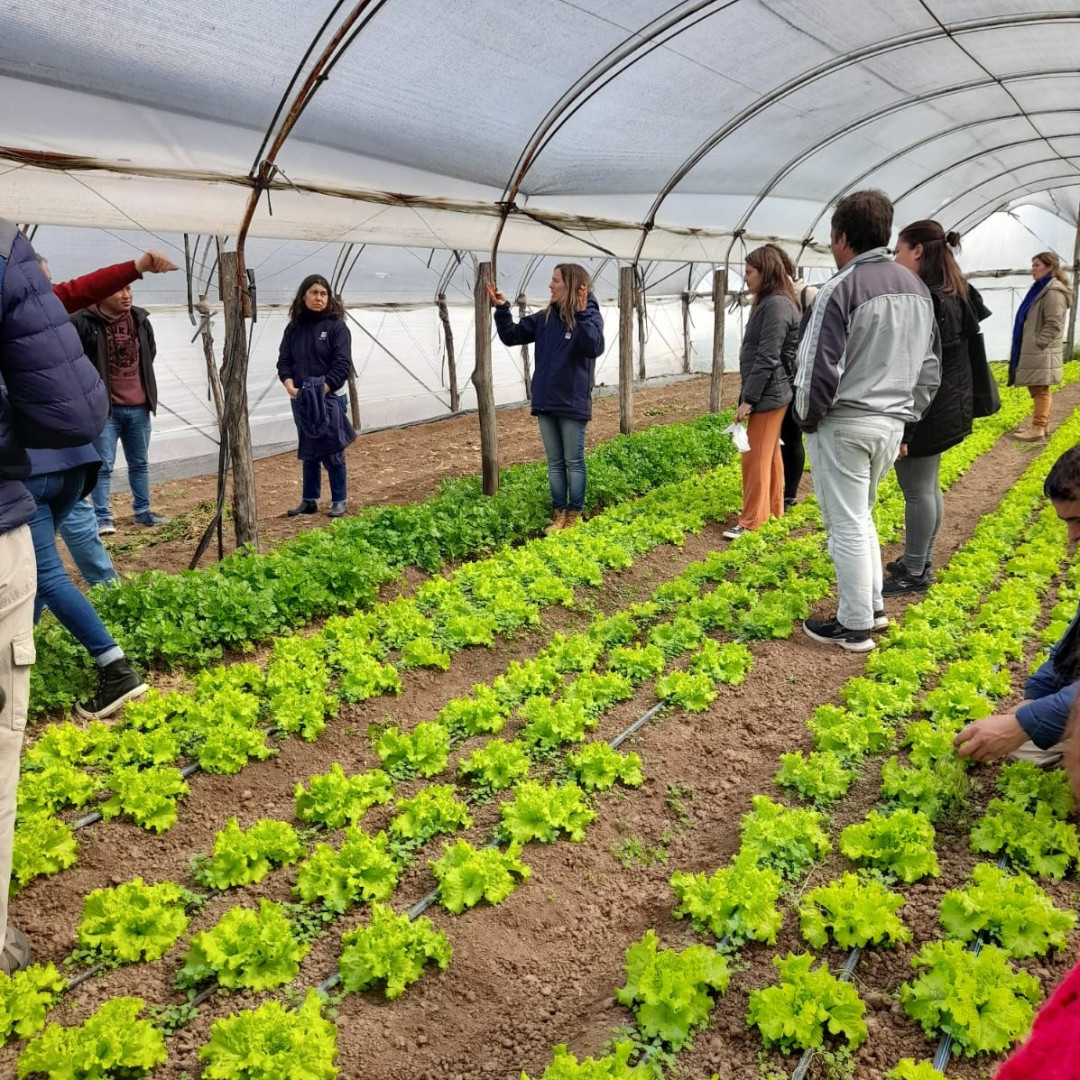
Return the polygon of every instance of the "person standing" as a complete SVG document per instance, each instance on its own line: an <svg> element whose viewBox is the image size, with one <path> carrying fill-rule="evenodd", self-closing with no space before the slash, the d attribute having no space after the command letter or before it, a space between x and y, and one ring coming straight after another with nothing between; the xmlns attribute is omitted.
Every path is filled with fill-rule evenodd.
<svg viewBox="0 0 1080 1080"><path fill-rule="evenodd" d="M87 307L115 293L147 273L163 273L178 269L163 253L149 249L136 259L102 268L72 280L54 283L47 259L39 252L36 256L37 262L52 286L53 291L70 314ZM92 501L89 497L78 500L63 517L59 532L81 574L89 585L119 583L119 577L101 541Z"/></svg>
<svg viewBox="0 0 1080 1080"><path fill-rule="evenodd" d="M741 394L735 416L736 423L746 421L750 450L740 455L744 506L737 525L723 533L731 540L762 525L770 516L781 517L784 509L784 467L780 449L781 427L792 395L791 380L794 374L799 322L799 314L793 284L776 249L765 246L751 251L746 258L744 281L754 298L752 311L745 330L740 351Z"/></svg>
<svg viewBox="0 0 1080 1080"><path fill-rule="evenodd" d="M1034 281L1019 308L1015 319L1010 357L1008 385L1026 386L1033 400L1033 410L1030 426L1014 436L1021 442L1042 442L1048 437L1051 407L1051 387L1062 379L1064 318L1071 301L1071 290L1057 255L1045 250L1032 258L1031 273Z"/></svg>
<svg viewBox="0 0 1080 1080"><path fill-rule="evenodd" d="M890 258L887 250L894 207L880 191L866 190L847 195L838 202L831 219L830 246L839 271L821 287L801 331L795 382L795 418L806 433L814 485L837 578L838 610L832 618L806 618L802 629L812 639L862 653L875 647L869 631L887 623L883 611L881 549L871 513L879 482L896 459L905 425L918 420L927 408L940 382L940 351L931 295L920 279Z"/></svg>
<svg viewBox="0 0 1080 1080"><path fill-rule="evenodd" d="M595 360L604 353L603 321L588 272L580 264L565 263L555 266L549 285L550 303L542 310L515 322L505 295L488 285L498 337L507 347L535 343L535 368L532 380L531 414L537 417L545 452L552 505L552 520L546 531L554 531L573 526L582 516L587 480L584 454L586 427L591 418Z"/></svg>
<svg viewBox="0 0 1080 1080"><path fill-rule="evenodd" d="M148 311L133 304L132 291L129 284L71 317L87 355L94 362L109 394L110 414L104 430L94 444L102 465L92 494L99 534L114 534L115 528L110 501L112 476L118 441L123 445L132 497L135 524L150 527L165 524L167 519L151 510L148 453L151 434L151 417L158 405L154 364L156 345Z"/></svg>
<svg viewBox="0 0 1080 1080"><path fill-rule="evenodd" d="M925 591L933 581L932 566L933 545L941 525L944 508L939 476L942 452L962 442L971 432L974 414L973 362L983 363L984 353L971 347L980 333L979 320L991 314L979 300L979 311L974 307L978 294L968 286L952 253L959 245L958 233L946 234L938 221L920 220L905 227L898 236L895 261L920 277L931 293L941 345L941 384L920 421L906 425L894 469L905 500L905 551L900 560L886 564L882 595L887 597Z"/></svg>
<svg viewBox="0 0 1080 1080"><path fill-rule="evenodd" d="M290 398L298 435L298 455L302 464L302 492L300 504L286 512L289 517L316 513L321 492L321 469L326 468L331 492L330 518L340 518L346 514L347 480L344 448L356 436L346 418L345 393L351 366L351 335L344 321L344 309L339 300L332 295L329 283L323 276L315 274L303 279L290 308L290 319L282 338L277 366L278 376ZM306 388L311 392L324 394L330 398L330 408L341 411L338 417L328 417L339 435L336 439L312 438L306 429L301 393ZM308 385L310 380L316 380L318 387Z"/></svg>
<svg viewBox="0 0 1080 1080"><path fill-rule="evenodd" d="M14 826L20 759L29 695L30 668L34 660L33 618L36 584L34 552L29 523L35 515L35 504L24 483L31 471L25 447L54 448L87 444L99 433L107 417L108 399L97 372L86 356L63 308L38 265L31 244L13 223L0 220L0 433L0 972L10 975L31 963L31 946L25 935L7 922L7 906L12 865Z"/></svg>

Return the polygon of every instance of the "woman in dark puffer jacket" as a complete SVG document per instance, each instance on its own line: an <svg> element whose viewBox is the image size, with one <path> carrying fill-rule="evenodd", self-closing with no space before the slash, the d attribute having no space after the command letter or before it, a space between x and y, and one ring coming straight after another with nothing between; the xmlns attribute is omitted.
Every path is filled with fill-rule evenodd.
<svg viewBox="0 0 1080 1080"><path fill-rule="evenodd" d="M976 290L965 281L951 250L960 246L957 233L945 234L938 222L924 219L907 226L899 234L895 260L919 276L932 293L942 348L941 384L925 414L916 424L907 425L895 469L905 500L905 553L899 561L887 564L882 596L892 596L925 591L933 581L932 566L933 545L942 522L943 502L939 479L941 453L963 441L972 430L974 406L971 345L980 333L979 321L990 315ZM980 351L975 362L984 362Z"/></svg>

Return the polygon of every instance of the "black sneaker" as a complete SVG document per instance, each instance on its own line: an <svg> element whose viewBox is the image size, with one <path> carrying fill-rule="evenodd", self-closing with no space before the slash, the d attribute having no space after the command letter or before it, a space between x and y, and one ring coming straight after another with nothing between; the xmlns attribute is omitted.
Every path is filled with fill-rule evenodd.
<svg viewBox="0 0 1080 1080"><path fill-rule="evenodd" d="M884 609L874 610L874 623L871 631L881 631L887 629L890 624L886 611Z"/></svg>
<svg viewBox="0 0 1080 1080"><path fill-rule="evenodd" d="M317 513L318 509L317 501L314 500L302 499L298 506L292 508L287 511L287 517L293 517L303 515L309 515Z"/></svg>
<svg viewBox="0 0 1080 1080"><path fill-rule="evenodd" d="M927 591L933 579L931 570L925 570L922 574L916 575L907 570L906 566L902 563L889 563L886 568L886 575L882 589L882 596L887 597L903 595Z"/></svg>
<svg viewBox="0 0 1080 1080"><path fill-rule="evenodd" d="M146 692L148 687L126 658L122 657L99 669L99 681L97 693L88 702L76 704L76 713L86 719L104 719L116 711L129 700Z"/></svg>
<svg viewBox="0 0 1080 1080"><path fill-rule="evenodd" d="M29 942L25 934L9 923L7 927L3 947L0 951L0 972L9 976L28 967L32 960L32 954Z"/></svg>
<svg viewBox="0 0 1080 1080"><path fill-rule="evenodd" d="M812 639L827 644L836 644L849 651L858 652L866 652L875 648L875 643L871 637L869 630L853 630L845 627L834 617L829 619L807 618L803 624L804 633Z"/></svg>

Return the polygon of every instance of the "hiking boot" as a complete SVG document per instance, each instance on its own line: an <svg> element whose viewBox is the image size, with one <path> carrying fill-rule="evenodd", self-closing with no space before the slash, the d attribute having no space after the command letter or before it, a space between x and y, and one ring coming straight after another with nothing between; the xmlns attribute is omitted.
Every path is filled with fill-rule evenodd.
<svg viewBox="0 0 1080 1080"><path fill-rule="evenodd" d="M724 531L722 535L725 539L732 540L736 540L737 539L749 531L749 530L742 526L737 524L731 528Z"/></svg>
<svg viewBox="0 0 1080 1080"><path fill-rule="evenodd" d="M97 531L99 536L112 535L116 533L116 528L114 522L110 519L108 520L99 520L97 524Z"/></svg>
<svg viewBox="0 0 1080 1080"><path fill-rule="evenodd" d="M858 652L866 652L875 648L875 643L871 638L869 630L855 630L845 627L834 617L829 619L809 618L804 621L803 626L804 634L816 641L827 644L835 644L849 651Z"/></svg>
<svg viewBox="0 0 1080 1080"><path fill-rule="evenodd" d="M889 597L909 594L926 591L932 582L932 572L926 570L921 574L916 575L911 573L902 562L889 564L886 568L886 577L883 583L882 592L882 597Z"/></svg>
<svg viewBox="0 0 1080 1080"><path fill-rule="evenodd" d="M564 530L570 528L577 524L582 518L583 511L567 510L565 516L563 526Z"/></svg>
<svg viewBox="0 0 1080 1080"><path fill-rule="evenodd" d="M545 527L544 532L547 535L566 528L568 511L564 510L553 510L552 519L549 525Z"/></svg>
<svg viewBox="0 0 1080 1080"><path fill-rule="evenodd" d="M346 512L346 504L343 500L339 502L332 502L328 511L328 517L333 519L345 517Z"/></svg>
<svg viewBox="0 0 1080 1080"><path fill-rule="evenodd" d="M99 680L97 692L88 702L76 704L76 712L85 719L104 719L122 707L125 702L146 692L148 687L126 657L122 657L99 669L98 676Z"/></svg>
<svg viewBox="0 0 1080 1080"><path fill-rule="evenodd" d="M287 511L287 517L293 517L303 515L309 515L317 513L318 509L318 505L316 500L302 499L298 506L292 508Z"/></svg>
<svg viewBox="0 0 1080 1080"><path fill-rule="evenodd" d="M871 631L881 631L887 629L890 624L886 611L884 609L874 610L874 623Z"/></svg>
<svg viewBox="0 0 1080 1080"><path fill-rule="evenodd" d="M154 527L164 525L168 523L168 519L163 516L149 511L134 515L134 524L149 527Z"/></svg>
<svg viewBox="0 0 1080 1080"><path fill-rule="evenodd" d="M1013 433L1013 438L1018 441L1029 443L1045 442L1048 437L1048 432L1047 427L1032 424L1027 430L1019 431Z"/></svg>
<svg viewBox="0 0 1080 1080"><path fill-rule="evenodd" d="M32 960L32 954L29 942L25 934L9 923L6 930L3 948L0 952L0 972L9 976L28 967Z"/></svg>

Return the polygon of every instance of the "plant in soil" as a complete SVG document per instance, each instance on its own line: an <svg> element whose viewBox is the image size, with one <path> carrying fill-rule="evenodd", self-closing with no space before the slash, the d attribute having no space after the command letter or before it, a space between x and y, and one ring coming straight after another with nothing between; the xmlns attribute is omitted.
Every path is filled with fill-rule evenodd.
<svg viewBox="0 0 1080 1080"><path fill-rule="evenodd" d="M888 889L878 881L868 878L860 879L856 874L846 873L838 880L807 892L799 911L801 932L809 944L818 949L824 948L831 937L840 946L847 949L882 944L892 945L912 940L911 932L898 917L897 912L904 902L903 896Z"/></svg>

